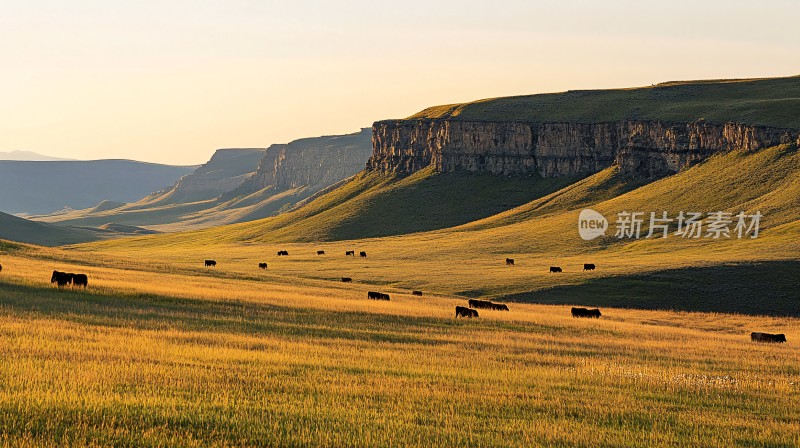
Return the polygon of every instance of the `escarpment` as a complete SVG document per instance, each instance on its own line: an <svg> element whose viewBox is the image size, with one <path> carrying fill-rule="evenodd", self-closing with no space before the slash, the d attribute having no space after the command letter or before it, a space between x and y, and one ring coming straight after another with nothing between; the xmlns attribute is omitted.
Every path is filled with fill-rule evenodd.
<svg viewBox="0 0 800 448"><path fill-rule="evenodd" d="M616 164L622 173L635 178L655 178L674 173L701 161L718 152L736 150L751 151L783 143L797 143L799 130L731 123L714 124L703 121L672 123L650 120L631 120L601 123L560 123L470 121L447 119L382 120L372 125L373 153L367 164L369 170L409 174L429 166L440 172L487 172L501 175L534 174L550 177L590 174Z"/></svg>
<svg viewBox="0 0 800 448"><path fill-rule="evenodd" d="M271 186L279 191L303 187L313 191L317 191L334 184L361 171L372 152L370 128L365 128L354 134L299 139L286 144L270 146L261 160L255 174L234 191L238 195L251 193Z"/></svg>
<svg viewBox="0 0 800 448"><path fill-rule="evenodd" d="M220 149L216 151L209 161L198 168L191 174L182 177L168 194L168 200L172 202L189 202L213 199L228 191L235 189L244 181L253 175L259 160L264 156L266 150L258 148L240 148L235 149Z"/></svg>

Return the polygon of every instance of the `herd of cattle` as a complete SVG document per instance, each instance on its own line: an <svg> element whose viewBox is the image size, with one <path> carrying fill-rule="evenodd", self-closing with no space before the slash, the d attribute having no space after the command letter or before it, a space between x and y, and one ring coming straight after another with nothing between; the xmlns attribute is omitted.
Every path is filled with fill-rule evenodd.
<svg viewBox="0 0 800 448"><path fill-rule="evenodd" d="M475 318L479 317L477 309L484 309L500 311L510 311L507 305L484 300L470 299L467 307L461 306L455 306L455 317ZM51 277L51 282L61 288L68 285L86 288L88 284L88 276L84 274L67 273L54 270ZM787 341L784 334L774 334L759 332L753 332L750 339L755 342L783 343ZM572 307L571 314L573 318L600 318L602 315L599 309L592 309ZM367 299L389 301L391 296L382 292L368 291ZM205 267L216 267L217 261L208 259L204 261ZM595 264L586 263L582 266L584 270L596 270ZM561 267L551 266L550 273L563 272ZM288 251L282 250L277 252L277 256L289 256ZM342 277L341 281L348 284L353 281L351 277ZM506 258L506 265L514 266L514 259ZM267 269L267 263L258 263L258 269ZM422 296L423 292L415 289L411 295ZM355 256L355 251L346 251L345 256ZM360 251L360 257L366 257L366 252ZM316 255L324 255L325 251L319 250ZM2 265L0 265L0 272L2 272Z"/></svg>

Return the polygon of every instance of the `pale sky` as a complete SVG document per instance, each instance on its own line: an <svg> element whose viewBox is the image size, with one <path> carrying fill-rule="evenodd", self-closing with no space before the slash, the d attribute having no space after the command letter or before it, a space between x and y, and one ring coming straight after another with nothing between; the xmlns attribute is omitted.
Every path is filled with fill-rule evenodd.
<svg viewBox="0 0 800 448"><path fill-rule="evenodd" d="M204 163L217 147L263 147L304 137L354 132L380 119L405 117L429 106L492 97L579 89L639 86L673 80L800 75L800 4L797 0L587 1L480 1L462 0L346 1L146 0L138 1L88 0L0 1L0 151L29 150L53 156L83 159L124 158L175 164Z"/></svg>

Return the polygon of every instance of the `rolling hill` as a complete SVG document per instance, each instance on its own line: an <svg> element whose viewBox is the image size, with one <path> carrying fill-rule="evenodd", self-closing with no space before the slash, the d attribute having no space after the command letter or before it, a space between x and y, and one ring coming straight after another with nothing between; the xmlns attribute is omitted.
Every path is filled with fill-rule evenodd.
<svg viewBox="0 0 800 448"><path fill-rule="evenodd" d="M271 261L276 271L285 275L333 280L344 274L364 282L404 289L423 289L449 294L532 302L573 303L715 311L736 309L741 312L796 315L800 299L791 280L772 286L771 278L794 279L800 274L800 153L795 145L784 145L753 152L732 152L718 155L683 172L653 182L629 181L612 168L565 185L530 180L509 191L508 179L501 185L479 175L455 176L424 171L399 179L365 173L295 210L263 220L184 233L101 242L73 249L124 257L153 257L186 267L212 253L230 275L248 275L248 260L262 259L278 247L301 255L286 261ZM616 214L623 211L666 212L674 218L679 211L763 213L759 238L687 239L672 235L668 238L619 239L612 236ZM456 204L481 205L474 192L481 191L495 205L498 197L523 202L509 210L459 225L450 216ZM578 212L588 206L610 219L612 231L595 241L582 241L577 232ZM368 262L348 263L337 257L321 259L311 255L319 247L337 255L352 247L367 250ZM581 274L582 263L591 261L601 267L597 273ZM418 221L418 217L438 210L437 225ZM565 275L548 274L548 266L564 266ZM501 260L514 257L517 266L508 269ZM532 200L522 199L526 193L536 197ZM681 295L669 301L666 294ZM669 288L661 288L660 283L674 284ZM419 185L432 187L427 193ZM455 227L440 228L450 222Z"/></svg>
<svg viewBox="0 0 800 448"><path fill-rule="evenodd" d="M124 202L136 201L149 194L173 184L182 176L191 172L193 167L172 166L126 160L95 160L93 161L0 161L0 210L9 213L39 214L50 213L66 208L80 209L94 206L105 200Z"/></svg>
<svg viewBox="0 0 800 448"><path fill-rule="evenodd" d="M0 212L0 239L46 246L56 246L94 241L106 238L123 236L119 232L108 231L62 226L32 221Z"/></svg>
<svg viewBox="0 0 800 448"><path fill-rule="evenodd" d="M73 160L75 159L61 158L44 155L29 151L24 151L16 150L14 151L5 151L7 152L0 151L0 160L23 161L62 161Z"/></svg>

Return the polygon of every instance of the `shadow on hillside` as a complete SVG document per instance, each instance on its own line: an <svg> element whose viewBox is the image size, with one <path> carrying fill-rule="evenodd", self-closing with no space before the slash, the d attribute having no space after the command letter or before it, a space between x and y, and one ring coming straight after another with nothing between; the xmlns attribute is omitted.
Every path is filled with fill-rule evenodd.
<svg viewBox="0 0 800 448"><path fill-rule="evenodd" d="M172 330L254 335L267 334L280 337L329 340L355 340L391 343L435 345L449 343L445 337L453 327L471 324L463 320L445 319L451 315L437 317L414 317L351 311L334 311L238 301L218 301L168 297L149 294L114 295L90 289L86 291L12 284L0 281L0 314L26 319L46 318L67 321L83 325L142 330Z"/></svg>
<svg viewBox="0 0 800 448"><path fill-rule="evenodd" d="M706 267L675 269L640 275L592 278L582 284L556 287L504 296L504 300L533 303L552 304L569 304L646 309L713 312L779 316L800 316L800 261L772 261L768 262L732 264Z"/></svg>
<svg viewBox="0 0 800 448"><path fill-rule="evenodd" d="M358 212L339 222L325 224L330 226L325 239L344 240L399 235L448 228L468 223L506 211L557 191L581 179L586 176L564 176L557 178L544 178L537 176L500 176L484 174L454 172L423 175L416 173L421 178L411 183L403 181L383 190L368 201L360 203Z"/></svg>

